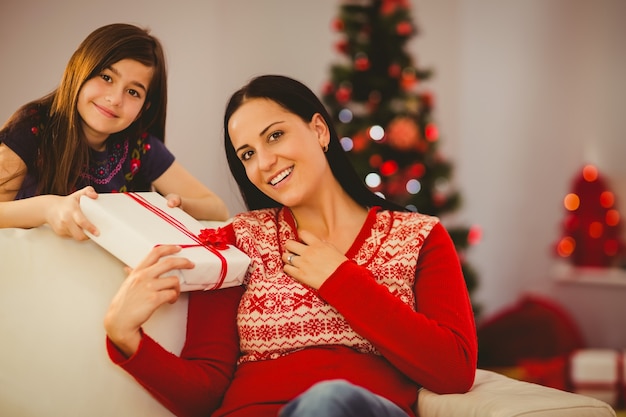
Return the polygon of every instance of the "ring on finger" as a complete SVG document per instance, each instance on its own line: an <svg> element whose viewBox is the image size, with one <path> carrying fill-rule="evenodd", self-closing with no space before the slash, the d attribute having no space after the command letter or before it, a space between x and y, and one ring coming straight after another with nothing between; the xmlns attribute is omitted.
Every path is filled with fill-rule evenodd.
<svg viewBox="0 0 626 417"><path fill-rule="evenodd" d="M287 258L287 262L291 265L293 266L292 260L294 256L294 254L290 253Z"/></svg>

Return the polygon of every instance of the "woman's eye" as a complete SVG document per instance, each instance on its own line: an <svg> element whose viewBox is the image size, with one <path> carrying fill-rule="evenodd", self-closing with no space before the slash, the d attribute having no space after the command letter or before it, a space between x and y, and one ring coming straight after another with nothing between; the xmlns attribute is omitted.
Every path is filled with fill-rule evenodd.
<svg viewBox="0 0 626 417"><path fill-rule="evenodd" d="M243 152L240 156L240 158L242 161L246 161L248 160L252 157L253 153L253 151L249 150L251 151L247 151Z"/></svg>
<svg viewBox="0 0 626 417"><path fill-rule="evenodd" d="M281 131L276 131L269 135L268 140L269 141L274 141L279 139L283 134L283 132Z"/></svg>
<svg viewBox="0 0 626 417"><path fill-rule="evenodd" d="M111 82L112 80L111 76L110 76L106 74L100 74L100 77L104 80L108 82Z"/></svg>

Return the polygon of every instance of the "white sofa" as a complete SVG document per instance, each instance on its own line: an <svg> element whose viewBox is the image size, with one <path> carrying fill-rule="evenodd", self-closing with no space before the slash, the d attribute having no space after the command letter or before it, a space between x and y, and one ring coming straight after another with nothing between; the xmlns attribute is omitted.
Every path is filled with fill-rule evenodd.
<svg viewBox="0 0 626 417"><path fill-rule="evenodd" d="M0 415L14 417L69 417L100 416L131 417L172 417L170 413L144 391L134 380L108 360L105 349L102 320L108 304L124 277L123 264L92 242L78 242L57 236L46 226L33 229L0 229ZM420 391L418 409L420 417L479 417L616 416L606 403L587 397L514 380L486 370L478 370L473 390L463 395L440 395L424 390ZM182 349L186 317L186 298L183 294L181 300L158 311L146 325L146 330L168 349L177 353Z"/></svg>

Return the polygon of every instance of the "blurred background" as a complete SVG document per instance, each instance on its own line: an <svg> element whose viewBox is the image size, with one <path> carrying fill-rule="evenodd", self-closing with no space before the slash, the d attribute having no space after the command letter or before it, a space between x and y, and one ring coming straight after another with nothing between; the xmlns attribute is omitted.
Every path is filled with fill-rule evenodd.
<svg viewBox="0 0 626 417"><path fill-rule="evenodd" d="M514 302L528 291L545 293L563 302L582 325L586 336L595 346L626 346L625 336L620 323L626 291L624 274L606 284L580 286L555 280L554 243L559 239L564 215L563 200L584 165L593 163L608 180L622 214L626 204L626 132L622 103L626 93L626 47L626 2L617 0L409 0L410 12L418 32L406 45L416 64L434 72L421 88L427 89L433 96L432 116L439 128L439 150L453 165L452 181L462 196L462 204L449 221L478 226L483 238L465 254L478 274L478 287L472 296L481 306L484 318ZM298 78L321 96L332 65L341 58L335 46L340 36L333 25L342 2L335 0L180 0L176 2L150 0L93 2L81 0L2 0L0 7L0 119L6 120L19 106L56 88L70 55L90 32L106 23L125 22L147 27L163 42L169 64L169 98L166 143L181 163L226 201L233 215L244 208L223 156L222 113L229 95L254 76L270 72Z"/></svg>

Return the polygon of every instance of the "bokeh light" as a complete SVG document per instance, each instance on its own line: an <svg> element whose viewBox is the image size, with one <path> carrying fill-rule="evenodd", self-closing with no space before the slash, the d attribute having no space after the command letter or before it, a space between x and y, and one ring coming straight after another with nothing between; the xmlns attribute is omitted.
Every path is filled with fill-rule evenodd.
<svg viewBox="0 0 626 417"><path fill-rule="evenodd" d="M564 257L569 257L573 253L576 246L575 240L571 236L566 236L560 240L557 246L557 252L559 256Z"/></svg>
<svg viewBox="0 0 626 417"><path fill-rule="evenodd" d="M608 210L605 216L605 221L608 226L616 226L618 225L620 220L620 216L619 212L615 209L611 209L609 210Z"/></svg>
<svg viewBox="0 0 626 417"><path fill-rule="evenodd" d="M369 128L369 136L374 140L378 141L383 139L385 133L383 128L379 125L375 125Z"/></svg>
<svg viewBox="0 0 626 417"><path fill-rule="evenodd" d="M343 123L349 123L353 120L353 115L352 111L346 108L345 108L340 111L338 115L338 119Z"/></svg>
<svg viewBox="0 0 626 417"><path fill-rule="evenodd" d="M599 221L595 221L590 223L588 231L590 237L595 238L599 238L602 236L604 228L602 224L603 223L597 222Z"/></svg>
<svg viewBox="0 0 626 417"><path fill-rule="evenodd" d="M580 205L580 199L577 194L573 193L568 193L565 197L563 202L566 209L570 211L574 211L577 210Z"/></svg>
<svg viewBox="0 0 626 417"><path fill-rule="evenodd" d="M597 168L593 165L586 165L583 169L582 173L583 177L587 182L591 182L595 181L598 177L598 172Z"/></svg>
<svg viewBox="0 0 626 417"><path fill-rule="evenodd" d="M344 137L340 139L340 143L345 152L353 150L354 145L353 140L349 137Z"/></svg>
<svg viewBox="0 0 626 417"><path fill-rule="evenodd" d="M369 173L365 178L365 182L368 187L373 188L377 188L381 183L381 178L378 174L374 173Z"/></svg>
<svg viewBox="0 0 626 417"><path fill-rule="evenodd" d="M406 188L407 192L414 195L418 193L421 189L421 184L418 180L414 179L410 179L406 184Z"/></svg>
<svg viewBox="0 0 626 417"><path fill-rule="evenodd" d="M610 208L614 205L615 199L614 194L609 191L605 191L601 193L600 198L600 203L603 208Z"/></svg>

